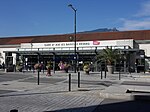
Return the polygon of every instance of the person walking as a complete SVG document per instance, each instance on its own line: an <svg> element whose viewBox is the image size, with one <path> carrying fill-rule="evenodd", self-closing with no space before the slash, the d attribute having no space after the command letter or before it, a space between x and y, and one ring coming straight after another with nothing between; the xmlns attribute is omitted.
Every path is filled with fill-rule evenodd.
<svg viewBox="0 0 150 112"><path fill-rule="evenodd" d="M47 66L47 75L45 76L51 76L51 62L50 61L48 62L46 68Z"/></svg>
<svg viewBox="0 0 150 112"><path fill-rule="evenodd" d="M64 70L64 64L61 60L60 63L58 65L60 69L60 70Z"/></svg>
<svg viewBox="0 0 150 112"><path fill-rule="evenodd" d="M64 69L67 74L68 72L68 70L70 66L66 61L64 64Z"/></svg>

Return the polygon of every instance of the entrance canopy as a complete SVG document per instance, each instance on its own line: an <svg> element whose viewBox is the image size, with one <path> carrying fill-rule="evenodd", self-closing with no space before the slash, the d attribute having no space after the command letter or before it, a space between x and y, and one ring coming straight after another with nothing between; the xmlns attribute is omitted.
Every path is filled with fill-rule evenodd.
<svg viewBox="0 0 150 112"><path fill-rule="evenodd" d="M63 47L59 47L55 48L19 48L15 51L4 51L4 53L9 53L9 52L17 54L26 55L54 55L52 54L61 55L74 54L74 47L62 48ZM95 46L97 47L90 46L92 47L77 47L76 49L76 53L81 54L95 54L99 52L107 47L109 46ZM108 47L112 47L114 49L119 49L123 51L136 51L140 49L130 49L130 46L110 46Z"/></svg>

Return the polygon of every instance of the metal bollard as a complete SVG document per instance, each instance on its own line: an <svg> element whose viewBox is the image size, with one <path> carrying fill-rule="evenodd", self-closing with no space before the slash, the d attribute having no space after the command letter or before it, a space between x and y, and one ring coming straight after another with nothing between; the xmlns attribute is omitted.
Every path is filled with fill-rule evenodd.
<svg viewBox="0 0 150 112"><path fill-rule="evenodd" d="M106 67L105 69L105 77L106 79L107 72L106 71Z"/></svg>
<svg viewBox="0 0 150 112"><path fill-rule="evenodd" d="M40 72L38 68L38 84L39 86L39 81L40 77L39 79Z"/></svg>
<svg viewBox="0 0 150 112"><path fill-rule="evenodd" d="M105 61L105 77L106 79L107 72L107 68L106 59Z"/></svg>
<svg viewBox="0 0 150 112"><path fill-rule="evenodd" d="M121 74L119 69L119 80L121 80Z"/></svg>
<svg viewBox="0 0 150 112"><path fill-rule="evenodd" d="M69 74L69 91L71 91L71 74Z"/></svg>
<svg viewBox="0 0 150 112"><path fill-rule="evenodd" d="M101 80L103 77L103 73L101 68Z"/></svg>
<svg viewBox="0 0 150 112"><path fill-rule="evenodd" d="M80 88L80 72L78 72L78 88Z"/></svg>

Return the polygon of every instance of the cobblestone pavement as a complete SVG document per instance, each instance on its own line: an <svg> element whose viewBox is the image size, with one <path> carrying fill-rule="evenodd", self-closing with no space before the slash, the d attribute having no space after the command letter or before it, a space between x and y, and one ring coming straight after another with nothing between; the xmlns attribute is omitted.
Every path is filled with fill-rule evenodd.
<svg viewBox="0 0 150 112"><path fill-rule="evenodd" d="M117 92L123 92L121 91L122 85L125 89L125 87L129 87L135 89L135 85L133 88L133 83L134 84L139 86L137 88L138 90L141 83L137 83L131 82L130 81L145 81L149 82L149 78L146 78L150 75L143 75L146 77L139 77L139 74L133 74L135 75L127 74L121 74L121 80L119 80L118 75L119 74L108 74L106 80L105 78L101 79L101 74L97 72L91 73L90 75L86 75L82 72L81 71L80 80L80 88L78 88L78 77L77 73L71 73L71 91L68 90L68 78L68 74L61 72L57 72L48 78L45 73L40 73L40 83L41 84L37 85L37 73L30 73L26 72L28 73L21 73L23 74L17 73L5 73L4 75L8 75L11 74L13 79L13 74L16 75L28 75L28 77L24 77L20 79L12 80L4 81L0 82L0 112L10 112L10 110L15 109L16 109L20 112L93 112L96 108L98 106L103 102L105 98L100 97L100 93L105 92L112 92L117 90L113 88L117 88L119 85L119 90L118 88ZM128 81L132 84L132 85L125 85ZM142 85L142 89L144 86L147 91L147 87L144 85ZM1 74L2 76L4 74L2 72Z"/></svg>
<svg viewBox="0 0 150 112"><path fill-rule="evenodd" d="M88 76L82 75L81 78L81 88L77 88L77 75L72 73L72 79L71 90L69 93L68 88L68 75L64 73L59 73L57 74L56 74L51 77L46 77L50 79L56 78L59 79L63 79L65 80L61 80L51 83L40 83L40 85L28 81L27 78L19 80L4 82L1 83L1 89L4 90L16 90L16 92L9 92L4 94L0 94L0 108L1 112L8 112L13 109L16 109L20 111L18 112L50 112L55 111L70 112L92 112L96 107L96 106L100 104L103 99L99 97L99 92L105 88L107 84L105 85L100 83L99 85L97 78L99 77L98 75ZM47 76L43 75L39 77L42 78L47 78L45 77ZM88 84L87 80L90 80L89 84ZM4 83L6 84L7 83L9 85L4 85ZM33 78L34 77L30 77L28 78ZM35 78L38 76L34 76Z"/></svg>
<svg viewBox="0 0 150 112"><path fill-rule="evenodd" d="M1 96L0 99L1 100L0 104L0 108L1 112L9 112L9 110L14 109L18 109L19 111L20 112L39 112L48 111L46 112L53 111L64 111L62 112L69 111L76 112L78 109L78 112L91 112L95 109L97 105L99 105L102 100L98 95L98 91L93 92L83 92L79 91L81 92L63 92L49 93L51 92L44 93L46 92L40 93L35 93L37 92L31 93L24 93Z"/></svg>

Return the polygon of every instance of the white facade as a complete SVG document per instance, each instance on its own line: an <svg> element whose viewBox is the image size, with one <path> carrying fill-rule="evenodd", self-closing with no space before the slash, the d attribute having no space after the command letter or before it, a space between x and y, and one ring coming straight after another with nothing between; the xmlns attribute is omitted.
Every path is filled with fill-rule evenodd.
<svg viewBox="0 0 150 112"><path fill-rule="evenodd" d="M139 44L139 48L144 50L145 51L145 55L148 57L150 57L150 44Z"/></svg>
<svg viewBox="0 0 150 112"><path fill-rule="evenodd" d="M16 47L12 45L13 47L12 49L10 45L6 46L5 44L6 48L2 45L0 47L0 52L2 55L0 59L1 65L3 61L4 63L5 61L5 55L4 51L19 51L17 50L22 51L31 51L40 50L44 51L49 50L73 50L74 48L74 42L48 42L46 43L21 43L21 45L16 45ZM105 46L111 46L115 48L124 49L129 49L129 48L133 49L134 47L134 40L132 39L126 39L124 40L114 40L100 41L96 40L92 41L78 41L76 44L76 48L77 46L78 50L90 50L95 49L96 46L97 48L98 49L103 49L107 47ZM16 64L16 54L12 54L13 58L13 64ZM18 47L19 46L21 47Z"/></svg>
<svg viewBox="0 0 150 112"><path fill-rule="evenodd" d="M17 51L17 49L15 48L0 48L1 58L0 59L0 63L1 65L4 61L5 63L5 57L6 59L4 51ZM16 54L12 54L13 58L13 64L16 64Z"/></svg>
<svg viewBox="0 0 150 112"><path fill-rule="evenodd" d="M92 48L98 47L102 49L106 47L107 46L113 46L117 48L123 48L125 46L129 46L130 48L134 48L134 40L132 39L128 39L124 40L114 40L100 41L96 40L92 41L77 41L76 43L76 47L80 48L78 49L85 48L90 50ZM48 43L21 43L21 48L24 49L39 49L37 48L41 49L45 49L43 48L47 49L46 48L54 50L52 49L55 48L55 50L67 50L71 48L74 49L74 42L50 42Z"/></svg>

